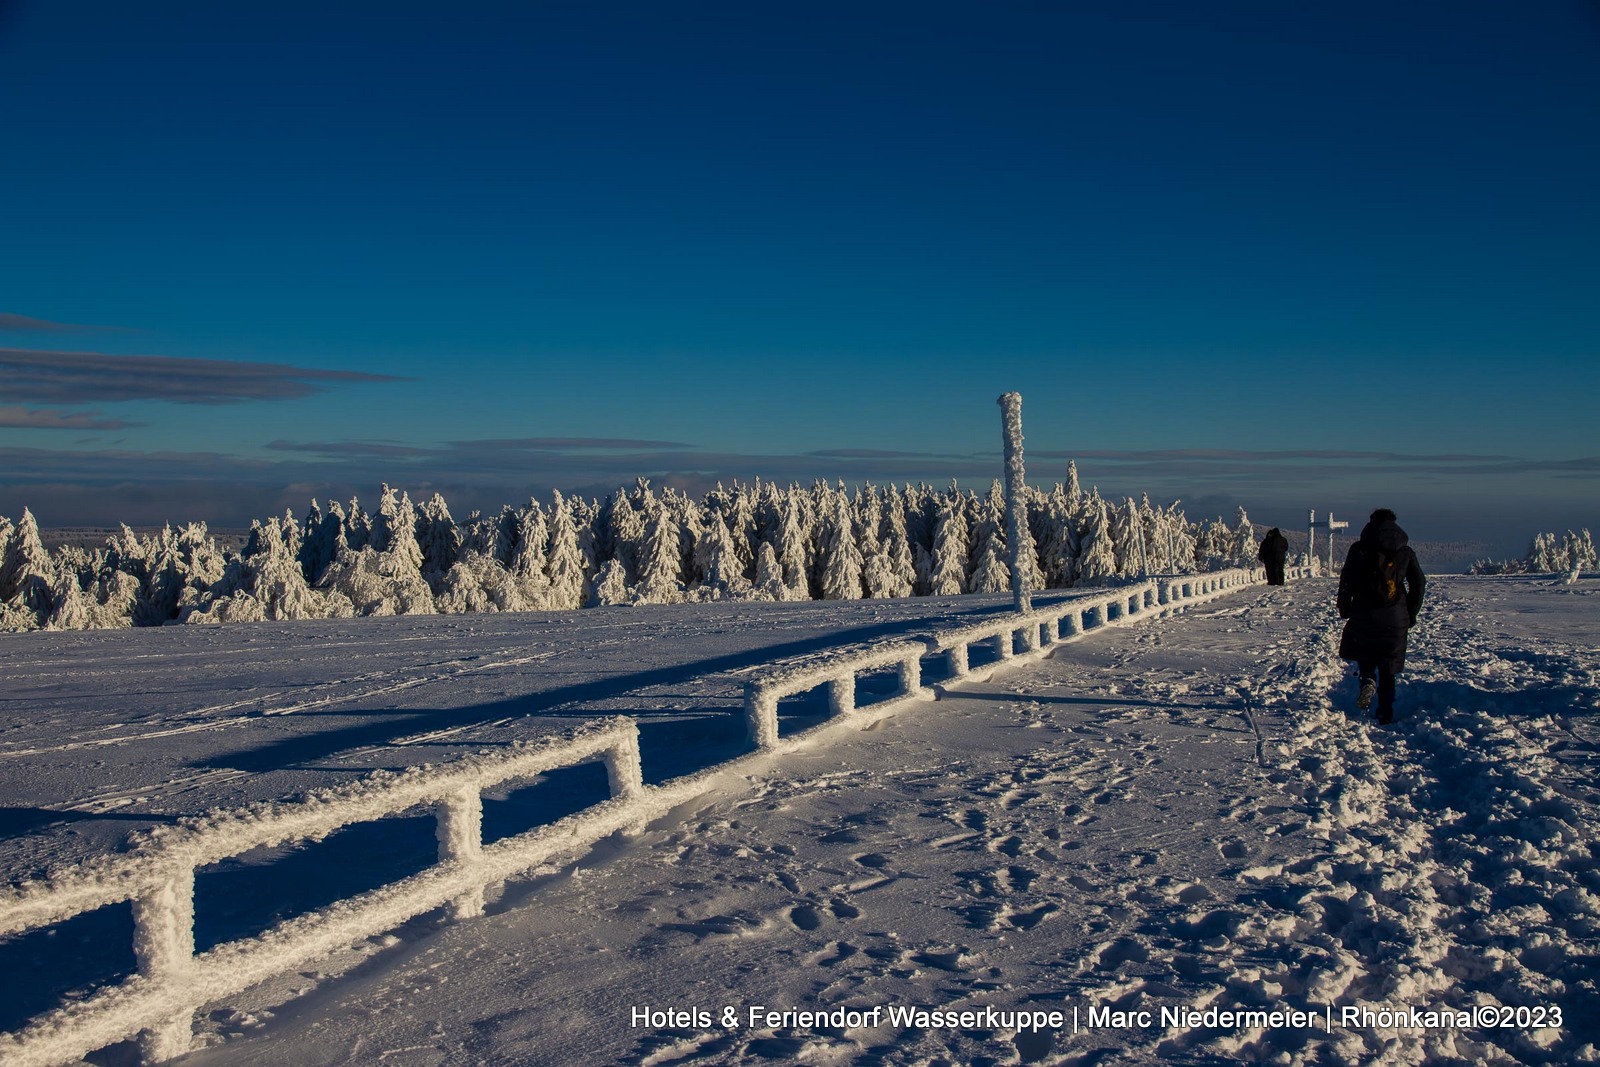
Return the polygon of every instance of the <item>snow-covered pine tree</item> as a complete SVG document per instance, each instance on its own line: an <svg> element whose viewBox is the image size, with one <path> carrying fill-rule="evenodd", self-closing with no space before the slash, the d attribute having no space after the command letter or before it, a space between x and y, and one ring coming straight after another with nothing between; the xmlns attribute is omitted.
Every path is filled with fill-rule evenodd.
<svg viewBox="0 0 1600 1067"><path fill-rule="evenodd" d="M676 603L682 599L683 588L678 526L670 509L657 505L647 527L640 557L640 575L634 591L635 602L645 604L663 604Z"/></svg>
<svg viewBox="0 0 1600 1067"><path fill-rule="evenodd" d="M757 543L755 509L756 498L750 489L735 482L729 496L729 507L724 516L741 574L747 581L754 576L755 562L755 547Z"/></svg>
<svg viewBox="0 0 1600 1067"><path fill-rule="evenodd" d="M880 540L889 573L884 595L888 597L906 597L912 595L918 577L906 529L903 498L891 486L886 496L881 523Z"/></svg>
<svg viewBox="0 0 1600 1067"><path fill-rule="evenodd" d="M91 565L81 550L63 549L55 559L56 575L52 590L53 607L44 625L50 630L80 630L93 628L96 623L94 598L82 585L81 578ZM4 619L7 609L0 605L0 631L7 628Z"/></svg>
<svg viewBox="0 0 1600 1067"><path fill-rule="evenodd" d="M1237 511L1231 537L1228 542L1226 558L1229 566L1251 567L1256 565L1258 545L1253 525L1244 507L1240 506Z"/></svg>
<svg viewBox="0 0 1600 1067"><path fill-rule="evenodd" d="M1549 573L1555 570L1553 535L1541 531L1535 534L1531 540L1526 558L1527 568L1530 573Z"/></svg>
<svg viewBox="0 0 1600 1067"><path fill-rule="evenodd" d="M546 570L549 551L549 525L543 509L537 499L530 497L527 505L518 511L516 541L507 570L514 582L517 592L517 610L545 610L549 605L550 588Z"/></svg>
<svg viewBox="0 0 1600 1067"><path fill-rule="evenodd" d="M934 528L934 545L932 555L932 571L928 579L930 595L947 596L965 592L967 577L967 523L962 502L953 493L940 501Z"/></svg>
<svg viewBox="0 0 1600 1067"><path fill-rule="evenodd" d="M330 597L335 593L348 599L355 615L416 615L437 613L431 588L421 573L422 555L416 539L416 510L406 493L397 494L385 484L378 513L373 517L370 541L359 550L347 549L327 569L317 589Z"/></svg>
<svg viewBox="0 0 1600 1067"><path fill-rule="evenodd" d="M517 549L520 522L517 509L506 503L493 521L486 554L502 567L509 570Z"/></svg>
<svg viewBox="0 0 1600 1067"><path fill-rule="evenodd" d="M363 511L357 497L353 495L346 510L345 517L345 542L351 550L358 550L370 545L372 530L372 518Z"/></svg>
<svg viewBox="0 0 1600 1067"><path fill-rule="evenodd" d="M1569 528L1558 541L1553 533L1549 535L1548 542L1550 546L1548 553L1552 564L1551 571L1572 573L1594 568L1594 549L1587 529L1580 535Z"/></svg>
<svg viewBox="0 0 1600 1067"><path fill-rule="evenodd" d="M749 584L746 580L734 544L734 540L720 513L712 511L701 531L695 553L695 571L699 575L698 584L703 593L713 598L742 595L749 591Z"/></svg>
<svg viewBox="0 0 1600 1067"><path fill-rule="evenodd" d="M1215 520L1207 520L1201 523L1196 537L1195 558L1197 570L1202 572L1216 570L1224 566L1227 555L1231 550L1232 532L1219 515Z"/></svg>
<svg viewBox="0 0 1600 1067"><path fill-rule="evenodd" d="M1159 512L1161 535L1169 561L1168 569L1176 573L1193 572L1196 550L1193 528L1179 508L1179 501L1175 501Z"/></svg>
<svg viewBox="0 0 1600 1067"><path fill-rule="evenodd" d="M1076 567L1079 583L1090 584L1117 576L1117 564L1112 540L1111 523L1106 503L1094 490L1087 499L1088 525L1080 536L1080 553Z"/></svg>
<svg viewBox="0 0 1600 1067"><path fill-rule="evenodd" d="M597 575L591 599L592 606L601 607L626 605L632 602L632 593L626 578L626 569L621 559L615 558L603 563Z"/></svg>
<svg viewBox="0 0 1600 1067"><path fill-rule="evenodd" d="M863 562L861 576L863 595L868 598L885 598L896 595L890 591L894 584L893 573L879 533L883 522L883 507L875 489L869 484L863 489L858 491L851 509L857 533L857 548Z"/></svg>
<svg viewBox="0 0 1600 1067"><path fill-rule="evenodd" d="M1064 491L1069 504L1075 509L1081 505L1084 497L1081 487L1075 461L1069 460Z"/></svg>
<svg viewBox="0 0 1600 1067"><path fill-rule="evenodd" d="M807 600L811 598L808 574L808 542L810 538L804 524L805 512L801 498L802 490L792 484L782 500L782 523L776 548L779 563L782 567L789 600Z"/></svg>
<svg viewBox="0 0 1600 1067"><path fill-rule="evenodd" d="M4 553L0 558L0 601L8 605L7 624L20 628L39 628L46 623L54 606L53 586L56 580L56 571L42 543L35 517L28 508L24 507L21 517L5 543Z"/></svg>
<svg viewBox="0 0 1600 1067"><path fill-rule="evenodd" d="M969 579L969 592L982 594L1010 592L1010 569L1005 559L1006 551L1003 532L992 531L984 539L982 552Z"/></svg>
<svg viewBox="0 0 1600 1067"><path fill-rule="evenodd" d="M422 560L421 572L436 595L442 590L445 576L461 557L463 547L461 534L442 495L436 492L419 508L415 529Z"/></svg>
<svg viewBox="0 0 1600 1067"><path fill-rule="evenodd" d="M586 589L591 589L598 574L600 554L598 539L599 508L594 500L580 496L567 498L577 533L578 547L582 561Z"/></svg>
<svg viewBox="0 0 1600 1067"><path fill-rule="evenodd" d="M841 492L833 496L832 512L824 523L824 539L820 580L822 600L847 600L860 598L862 593L861 578L863 563L858 547L848 498Z"/></svg>
<svg viewBox="0 0 1600 1067"><path fill-rule="evenodd" d="M292 545L284 541L282 524L275 530L270 524L262 527L263 537L254 556L244 557L247 591L260 603L265 619L272 620L308 619L327 617L330 613L326 599L308 586Z"/></svg>
<svg viewBox="0 0 1600 1067"><path fill-rule="evenodd" d="M645 535L645 519L639 513L625 490L619 488L610 502L605 540L610 543L611 557L622 563L624 583L631 584L638 579L639 559Z"/></svg>
<svg viewBox="0 0 1600 1067"><path fill-rule="evenodd" d="M1077 580L1077 565L1080 549L1077 521L1077 504L1068 497L1065 487L1058 482L1046 501L1045 508L1047 532L1042 553L1045 582L1049 588L1068 588Z"/></svg>
<svg viewBox="0 0 1600 1067"><path fill-rule="evenodd" d="M662 496L662 506L670 510L679 533L679 574L686 587L700 581L703 576L696 571L696 549L704 526L703 509L685 494L670 486L664 489Z"/></svg>
<svg viewBox="0 0 1600 1067"><path fill-rule="evenodd" d="M1024 521L1019 529L1022 541L1018 557L1024 580L1024 588L1030 592L1036 592L1045 589L1045 580L1039 561L1038 545L1033 535L1031 522ZM1042 500L1038 492L1030 487L1024 490L1026 496L1031 499L1037 497Z"/></svg>
<svg viewBox="0 0 1600 1067"><path fill-rule="evenodd" d="M972 591L981 559L992 550L991 542L997 539L1002 543L997 556L1003 561L1006 557L1004 543L1004 490L999 480L992 480L988 493L981 497L968 493L964 499L969 526L968 587Z"/></svg>
<svg viewBox="0 0 1600 1067"><path fill-rule="evenodd" d="M302 539L298 559L308 582L313 585L320 580L327 568L345 546L346 524L344 513L337 501L329 500L327 513L323 514L313 499L306 523L306 531Z"/></svg>
<svg viewBox="0 0 1600 1067"><path fill-rule="evenodd" d="M756 577L753 587L754 594L762 599L776 601L783 601L791 598L789 589L785 582L782 567L770 541L762 540L757 551Z"/></svg>
<svg viewBox="0 0 1600 1067"><path fill-rule="evenodd" d="M586 600L585 562L580 548L578 534L571 507L559 491L555 491L550 530L550 551L547 569L549 580L549 608L560 610L578 609Z"/></svg>

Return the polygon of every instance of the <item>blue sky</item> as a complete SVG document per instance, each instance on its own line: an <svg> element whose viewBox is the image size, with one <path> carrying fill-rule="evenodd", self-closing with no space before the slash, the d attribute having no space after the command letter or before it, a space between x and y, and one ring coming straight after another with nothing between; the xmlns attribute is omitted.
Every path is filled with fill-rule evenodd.
<svg viewBox="0 0 1600 1067"><path fill-rule="evenodd" d="M380 481L445 494L459 515L558 487L600 493L639 474L696 487L720 477L985 483L999 472L999 393L1021 390L1031 479L1058 480L1069 456L1107 493L1182 497L1194 518L1245 504L1257 519L1299 526L1309 505L1352 515L1392 505L1415 536L1519 546L1534 529L1599 524L1600 258L1600 7L1590 3L851 4L121 4L0 0L0 515L31 506L45 525L207 519L226 526L324 496L373 498Z"/></svg>

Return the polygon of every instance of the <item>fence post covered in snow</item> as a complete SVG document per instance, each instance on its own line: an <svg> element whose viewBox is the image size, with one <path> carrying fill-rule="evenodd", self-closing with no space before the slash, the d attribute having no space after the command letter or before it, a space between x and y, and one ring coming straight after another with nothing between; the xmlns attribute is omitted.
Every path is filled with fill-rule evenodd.
<svg viewBox="0 0 1600 1067"><path fill-rule="evenodd" d="M159 986L188 987L194 967L194 868L186 864L172 868L155 886L131 900L134 923L134 950L139 975ZM198 1002L173 1013L172 1017L141 1031L139 1042L143 1061L157 1064L193 1051L193 1011Z"/></svg>
<svg viewBox="0 0 1600 1067"><path fill-rule="evenodd" d="M779 740L777 717L777 696L767 687L757 682L751 682L746 685L745 708L748 736L758 749L772 748Z"/></svg>
<svg viewBox="0 0 1600 1067"><path fill-rule="evenodd" d="M856 678L853 670L847 670L842 672L828 683L828 699L830 714L836 716L846 715L856 710Z"/></svg>
<svg viewBox="0 0 1600 1067"><path fill-rule="evenodd" d="M439 861L455 861L467 867L480 858L482 853L482 800L478 783L469 783L435 803ZM484 896L482 887L477 887L451 900L451 916L456 919L474 918L483 914Z"/></svg>
<svg viewBox="0 0 1600 1067"><path fill-rule="evenodd" d="M899 688L899 695L911 696L922 693L921 676L921 655L914 653L910 653L900 661L897 667L897 672Z"/></svg>
<svg viewBox="0 0 1600 1067"><path fill-rule="evenodd" d="M625 737L603 753L602 759L607 773L611 797L637 797L643 795L642 765L637 725L635 723Z"/></svg>
<svg viewBox="0 0 1600 1067"><path fill-rule="evenodd" d="M1007 546L1015 611L1026 612L1032 609L1030 592L1027 588L1027 575L1022 565L1023 542L1027 532L1024 468L1021 423L1021 397L1019 392L1009 392L997 398L1003 414Z"/></svg>

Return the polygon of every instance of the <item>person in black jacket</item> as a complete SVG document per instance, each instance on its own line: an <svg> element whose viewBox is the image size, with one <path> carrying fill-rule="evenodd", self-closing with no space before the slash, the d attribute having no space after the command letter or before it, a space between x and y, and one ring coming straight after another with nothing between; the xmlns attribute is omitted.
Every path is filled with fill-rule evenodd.
<svg viewBox="0 0 1600 1067"><path fill-rule="evenodd" d="M1266 572L1267 585L1285 585L1285 567L1288 551L1288 543L1286 538L1277 527L1269 529L1258 550L1258 558L1262 563Z"/></svg>
<svg viewBox="0 0 1600 1067"><path fill-rule="evenodd" d="M1425 577L1404 531L1398 526L1394 511L1378 508L1371 515L1358 540L1350 548L1340 576L1337 604L1340 617L1346 620L1338 655L1359 665L1360 689L1357 704L1363 710L1369 707L1375 694L1378 699L1377 722L1392 723L1397 676L1403 670L1408 630L1415 622L1423 600Z"/></svg>

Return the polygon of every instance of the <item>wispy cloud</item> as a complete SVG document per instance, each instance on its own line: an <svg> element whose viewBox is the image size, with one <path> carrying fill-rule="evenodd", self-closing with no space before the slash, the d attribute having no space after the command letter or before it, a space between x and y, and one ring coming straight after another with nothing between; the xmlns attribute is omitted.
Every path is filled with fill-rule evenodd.
<svg viewBox="0 0 1600 1067"><path fill-rule="evenodd" d="M267 443L262 447L273 451L347 457L357 456L383 458L405 458L441 455L441 450L379 441L309 442L295 442L279 439Z"/></svg>
<svg viewBox="0 0 1600 1067"><path fill-rule="evenodd" d="M116 330L121 328L72 324L64 324L12 313L0 313L0 330L20 332L66 332Z"/></svg>
<svg viewBox="0 0 1600 1067"><path fill-rule="evenodd" d="M924 452L848 448L811 451L804 454L821 458L860 459L937 458L940 454Z"/></svg>
<svg viewBox="0 0 1600 1067"><path fill-rule="evenodd" d="M34 404L72 404L154 399L186 404L213 405L248 401L292 399L313 394L333 383L399 381L405 378L351 371L304 368L281 364L145 355L124 356L95 353L0 348L0 399Z"/></svg>
<svg viewBox="0 0 1600 1067"><path fill-rule="evenodd" d="M0 406L0 427L11 428L91 430L112 431L145 425L136 422L104 417L98 412L78 412L31 408L19 406Z"/></svg>
<svg viewBox="0 0 1600 1067"><path fill-rule="evenodd" d="M525 451L646 450L662 449L681 450L692 449L691 445L678 442L614 438L542 437L529 438L466 440L449 442L452 448L461 450L500 449Z"/></svg>

